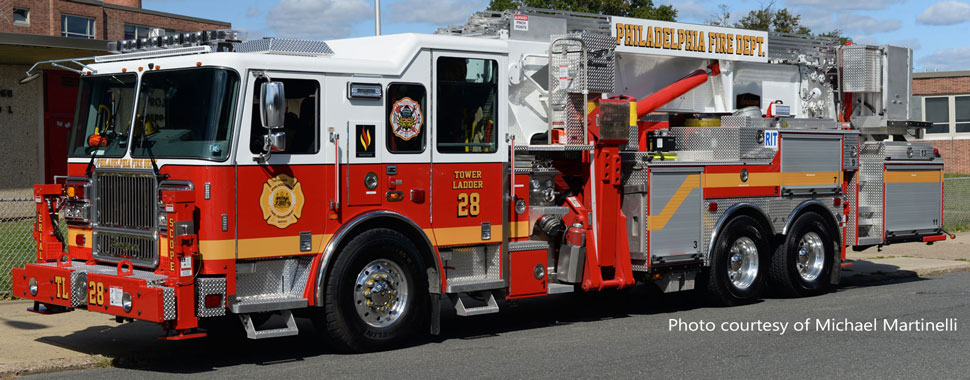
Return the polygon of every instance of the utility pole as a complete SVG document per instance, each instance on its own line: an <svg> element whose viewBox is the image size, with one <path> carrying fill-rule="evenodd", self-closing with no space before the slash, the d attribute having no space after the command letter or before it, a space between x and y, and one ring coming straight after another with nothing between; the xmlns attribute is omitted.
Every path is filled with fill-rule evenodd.
<svg viewBox="0 0 970 380"><path fill-rule="evenodd" d="M380 4L380 0L375 0L375 35L379 36L380 34L381 36L381 27Z"/></svg>

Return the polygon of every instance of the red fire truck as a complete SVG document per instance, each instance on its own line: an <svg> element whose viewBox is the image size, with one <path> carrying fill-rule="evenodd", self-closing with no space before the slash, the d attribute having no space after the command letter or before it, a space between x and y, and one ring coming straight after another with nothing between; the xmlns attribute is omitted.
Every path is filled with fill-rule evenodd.
<svg viewBox="0 0 970 380"><path fill-rule="evenodd" d="M525 9L512 12L474 14L466 25L443 29L432 35L404 34L325 41L270 39L243 41L233 31L210 31L112 42L116 54L48 63L77 66L82 75L75 126L69 142L69 176L35 188L37 263L13 270L13 295L35 301L32 312L53 313L82 309L161 324L167 340L205 336L200 324L239 317L250 339L298 334L293 312L307 310L339 347L367 351L399 343L418 331L437 333L442 299L447 297L461 317L498 312L501 301L568 292L594 292L652 282L665 292L706 288L714 299L729 306L757 299L770 287L794 296L823 294L838 283L846 249L946 239L942 226L942 159L929 144L909 141L928 125L909 120L912 51L892 46L841 45L833 39L637 19ZM267 315L282 316L279 326L266 326Z"/></svg>

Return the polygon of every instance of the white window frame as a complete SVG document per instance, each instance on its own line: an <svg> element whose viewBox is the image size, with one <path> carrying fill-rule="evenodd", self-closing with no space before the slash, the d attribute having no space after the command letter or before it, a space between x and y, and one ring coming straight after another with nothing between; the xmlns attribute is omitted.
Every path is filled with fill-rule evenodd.
<svg viewBox="0 0 970 380"><path fill-rule="evenodd" d="M948 132L944 133L923 133L922 140L937 140L960 139L970 139L970 132L956 132L956 108L955 97L970 97L970 94L952 94L950 95L915 95L920 97L920 105L922 113L922 121L927 121L926 102L926 98L944 98L948 99L947 105L948 109ZM964 123L967 121L962 121L959 123Z"/></svg>
<svg viewBox="0 0 970 380"><path fill-rule="evenodd" d="M61 21L61 36L65 37L80 38L92 39L96 39L96 18L91 17L68 14L62 14ZM67 17L73 17L78 18L85 19L90 21L89 34L84 34L72 32L67 31Z"/></svg>
<svg viewBox="0 0 970 380"><path fill-rule="evenodd" d="M30 26L30 10L31 9L27 8L13 7L13 12L11 15L13 20L13 25L26 27ZM19 10L23 10L26 11L26 21L18 21L15 19L13 19L13 13L15 13Z"/></svg>

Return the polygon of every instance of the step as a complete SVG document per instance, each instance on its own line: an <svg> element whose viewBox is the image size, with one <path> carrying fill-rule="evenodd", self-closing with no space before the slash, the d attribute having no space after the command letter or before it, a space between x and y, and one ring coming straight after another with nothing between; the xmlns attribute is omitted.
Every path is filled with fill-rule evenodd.
<svg viewBox="0 0 970 380"><path fill-rule="evenodd" d="M458 294L449 294L449 296L455 305L457 315L462 316L471 316L495 313L499 312L499 308L493 294L490 292L486 305L477 307L466 307Z"/></svg>
<svg viewBox="0 0 970 380"><path fill-rule="evenodd" d="M284 310L294 309L307 307L308 303L306 298L285 294L268 294L266 295L261 295L242 297L237 297L236 302L231 305L231 311L236 314L240 314Z"/></svg>
<svg viewBox="0 0 970 380"><path fill-rule="evenodd" d="M576 288L575 285L568 284L550 283L548 286L547 294L555 294L570 293L575 292Z"/></svg>
<svg viewBox="0 0 970 380"><path fill-rule="evenodd" d="M543 250L549 248L549 244L547 241L531 240L521 241L509 242L509 247L508 245L509 252L529 251L536 250Z"/></svg>
<svg viewBox="0 0 970 380"><path fill-rule="evenodd" d="M553 144L547 145L515 145L515 151L536 152L552 152L575 151L588 151L593 150L593 145L575 145Z"/></svg>
<svg viewBox="0 0 970 380"><path fill-rule="evenodd" d="M261 330L256 330L256 329L249 314L242 314L239 316L243 324L247 334L247 338L252 339L262 339L298 335L299 333L298 327L290 310L284 310L280 312L286 322L286 327Z"/></svg>

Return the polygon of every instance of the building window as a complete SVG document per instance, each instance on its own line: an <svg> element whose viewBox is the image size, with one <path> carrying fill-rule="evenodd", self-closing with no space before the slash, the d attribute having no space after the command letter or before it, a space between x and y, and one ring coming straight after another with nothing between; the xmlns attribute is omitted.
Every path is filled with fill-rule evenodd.
<svg viewBox="0 0 970 380"><path fill-rule="evenodd" d="M124 29L124 39L127 40L140 38L144 38L149 36L150 28L146 26L134 25L129 24L125 24Z"/></svg>
<svg viewBox="0 0 970 380"><path fill-rule="evenodd" d="M67 37L94 39L95 37L95 20L94 18L71 15L62 15L62 36Z"/></svg>
<svg viewBox="0 0 970 380"><path fill-rule="evenodd" d="M948 97L927 97L925 100L925 121L932 122L933 126L925 130L927 134L949 133L949 109L948 105L949 101Z"/></svg>
<svg viewBox="0 0 970 380"><path fill-rule="evenodd" d="M955 114L955 128L957 133L970 132L970 96L954 96Z"/></svg>
<svg viewBox="0 0 970 380"><path fill-rule="evenodd" d="M950 95L948 96L928 96L922 98L923 120L932 123L931 127L926 129L925 133L927 138L947 137L943 135L960 135L967 136L970 132L970 95ZM913 114L914 119L919 119L919 114Z"/></svg>
<svg viewBox="0 0 970 380"><path fill-rule="evenodd" d="M17 8L13 8L13 24L19 26L30 26L29 13L29 9Z"/></svg>

